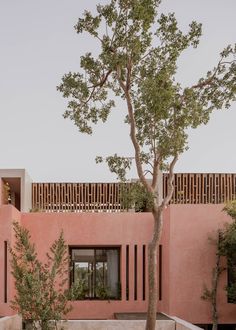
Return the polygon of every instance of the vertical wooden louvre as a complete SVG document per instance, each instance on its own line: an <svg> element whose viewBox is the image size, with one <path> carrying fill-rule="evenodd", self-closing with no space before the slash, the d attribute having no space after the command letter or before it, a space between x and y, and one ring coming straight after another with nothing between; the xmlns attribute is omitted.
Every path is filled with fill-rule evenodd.
<svg viewBox="0 0 236 330"><path fill-rule="evenodd" d="M174 175L174 191L171 203L176 204L215 204L224 203L228 201L236 198L236 174L210 173L179 173ZM163 196L166 196L168 187L167 182L168 178L168 174L163 174Z"/></svg>
<svg viewBox="0 0 236 330"><path fill-rule="evenodd" d="M122 190L123 184L117 183L33 183L32 190L32 206L33 210L41 210L47 212L121 212L126 210L122 201ZM176 204L214 204L223 203L236 198L236 174L208 173L178 173L174 175L174 191L171 203ZM167 182L168 178L168 174L163 174L163 198L168 193L168 186ZM130 189L131 183L127 183L127 188Z"/></svg>

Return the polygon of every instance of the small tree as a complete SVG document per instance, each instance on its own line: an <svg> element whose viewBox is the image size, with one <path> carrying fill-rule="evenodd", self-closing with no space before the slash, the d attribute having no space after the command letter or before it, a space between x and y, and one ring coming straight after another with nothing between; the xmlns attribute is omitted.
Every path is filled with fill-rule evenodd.
<svg viewBox="0 0 236 330"><path fill-rule="evenodd" d="M227 258L228 270L229 274L228 279L228 283L226 287L229 302L234 303L236 303L236 200L230 202L225 206L224 210L232 217L233 221L231 224L227 225L223 232L222 238L220 246L220 254L226 257Z"/></svg>
<svg viewBox="0 0 236 330"><path fill-rule="evenodd" d="M190 46L197 47L201 33L201 25L193 21L189 27L189 31L185 34L179 28L174 14L159 15L158 8L162 0L110 0L107 5L98 5L96 14L86 11L75 27L78 34L86 32L98 42L96 50L97 55L93 56L90 52L81 57L80 65L83 71L78 73L69 73L64 76L58 90L62 92L64 97L69 98L68 109L64 114L65 118L70 118L82 133L92 134L93 125L100 121L105 122L118 96L122 99L127 110L125 121L130 126L130 136L134 149L134 156L138 177L146 192L152 196L153 234L148 247L148 277L149 287L148 313L146 329L154 330L156 321L157 287L157 247L161 236L163 221L163 211L170 201L173 193L173 182L174 168L179 156L187 148L187 138L186 129L190 127L196 128L201 124L206 124L213 109L219 109L230 106L230 102L235 99L236 66L233 57L236 51L235 47L229 46L221 52L218 64L194 85L183 88L175 79L177 68L177 61L182 52ZM110 170L117 175L119 179L125 180L126 171L131 165L131 159L115 155L106 158ZM165 169L169 173L168 180L168 193L162 201L161 187L158 183L161 169ZM103 161L102 157L98 157L97 162ZM149 174L151 181L147 180L146 174Z"/></svg>
<svg viewBox="0 0 236 330"><path fill-rule="evenodd" d="M228 271L231 276L230 280L227 284L225 288L227 292L229 302L236 303L236 199L227 203L223 210L226 211L229 216L231 216L234 221L230 224L225 225L225 228L217 231L217 235L216 239L209 238L210 242L212 242L216 247L216 253L215 266L212 271L212 284L209 289L205 284L201 298L210 302L212 311L212 329L217 330L218 326L218 314L217 297L219 278L222 272L227 269L221 266L222 257L227 257Z"/></svg>
<svg viewBox="0 0 236 330"><path fill-rule="evenodd" d="M217 296L219 279L221 274L225 269L220 265L221 263L221 255L220 251L222 240L222 236L223 234L221 230L218 230L216 240L209 238L209 241L214 244L216 248L215 261L215 266L212 271L212 279L211 288L208 288L205 284L204 287L203 293L201 297L202 299L210 302L211 304L212 327L212 330L217 330L218 326L218 311Z"/></svg>
<svg viewBox="0 0 236 330"><path fill-rule="evenodd" d="M37 255L34 244L30 242L30 235L28 230L21 226L16 222L14 222L15 242L14 246L10 248L12 273L15 280L16 294L11 304L12 308L22 315L23 320L27 323L30 329L36 329L37 322L43 330L54 329L56 326L56 322L69 312L71 308L67 303L68 290L65 289L65 285L68 280L68 260L67 249L62 232L58 239L53 243L47 256L47 262L44 264L39 261ZM54 326L50 321L55 320Z"/></svg>

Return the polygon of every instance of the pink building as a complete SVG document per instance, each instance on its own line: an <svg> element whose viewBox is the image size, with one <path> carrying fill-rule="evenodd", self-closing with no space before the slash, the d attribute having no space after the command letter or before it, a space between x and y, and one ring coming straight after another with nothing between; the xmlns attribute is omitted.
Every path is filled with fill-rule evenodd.
<svg viewBox="0 0 236 330"><path fill-rule="evenodd" d="M152 216L147 212L124 211L120 193L120 186L116 183L90 183L86 184L72 183L32 183L24 170L0 170L0 316L10 315L14 313L10 308L10 301L14 294L14 282L10 273L9 256L7 249L7 242L14 242L12 222L16 220L29 230L33 241L35 242L39 257L43 259L49 247L63 229L65 238L71 258L72 269L68 283L80 280L84 285L84 290L78 300L72 302L73 309L68 318L73 319L113 319L116 313L137 312L145 312L147 308L147 248L152 232ZM201 299L204 285L211 287L211 278L215 260L215 246L209 243L209 237L214 237L218 229L231 220L222 210L225 201L234 198L236 191L236 174L175 174L175 192L171 203L165 212L163 234L159 248L158 273L159 297L157 304L157 311L182 318L195 324L207 325L211 324L211 304ZM220 277L218 300L219 322L226 329L234 329L236 322L236 305L228 302L225 287L227 283L227 270ZM163 179L163 196L166 191L166 178L164 174Z"/></svg>

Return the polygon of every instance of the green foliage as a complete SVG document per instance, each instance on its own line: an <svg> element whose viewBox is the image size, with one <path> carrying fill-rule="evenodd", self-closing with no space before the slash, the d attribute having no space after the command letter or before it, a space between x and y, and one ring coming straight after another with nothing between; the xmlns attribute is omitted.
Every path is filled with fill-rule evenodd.
<svg viewBox="0 0 236 330"><path fill-rule="evenodd" d="M210 290L206 285L204 285L203 290L203 295L202 293L201 299L208 301L212 304L211 305L212 330L217 330L218 326L218 310L217 297L218 285L220 276L225 269L220 265L221 263L221 254L219 253L222 233L220 229L219 231L218 229L216 238L213 239L212 237L209 238L209 242L214 244L216 248L215 262L215 266L212 270L212 277Z"/></svg>
<svg viewBox="0 0 236 330"><path fill-rule="evenodd" d="M112 0L106 5L98 5L96 14L86 11L75 27L77 33L87 33L98 42L98 55L94 56L89 52L80 58L81 73L68 73L62 78L62 82L58 89L68 101L68 108L64 114L64 118L70 118L78 127L81 132L91 134L94 126L100 120L105 122L115 104L117 95L125 100L128 110L128 114L125 121L134 127L132 134L138 145L135 149L136 158L145 166L153 169L153 165L163 166L169 158L183 152L187 146L187 128L191 127L195 128L208 122L210 113L214 109L228 108L235 98L236 88L236 66L234 58L236 47L230 45L221 52L218 64L195 84L188 87L183 87L175 81L175 75L178 68L177 61L184 50L191 46L197 48L201 34L201 25L194 21L189 24L189 31L185 34L179 29L177 21L173 13L165 15L159 13L160 0ZM124 179L125 172L130 167L129 163L124 163L124 158L115 155L105 159L111 171L116 173L120 179ZM142 152L146 157L141 157Z"/></svg>
<svg viewBox="0 0 236 330"><path fill-rule="evenodd" d="M83 300L87 298L88 298L88 294L89 290L86 279L80 279L80 280L73 283L71 287L70 294L70 300ZM111 298L111 296L109 290L106 286L102 285L96 285L95 294L96 298L100 300L106 300Z"/></svg>
<svg viewBox="0 0 236 330"><path fill-rule="evenodd" d="M125 184L121 186L121 195L123 207L128 210L128 209L132 209L134 208L136 212L142 212L149 211L152 209L153 205L153 201L154 197L152 193L146 191L146 190L140 182L135 182L128 186Z"/></svg>
<svg viewBox="0 0 236 330"><path fill-rule="evenodd" d="M231 217L236 221L236 200L231 200L233 201L229 201L225 206L223 210Z"/></svg>
<svg viewBox="0 0 236 330"><path fill-rule="evenodd" d="M203 292L202 296L201 294L201 299L207 301L212 301L213 297L213 293L211 289L210 291L204 283Z"/></svg>
<svg viewBox="0 0 236 330"><path fill-rule="evenodd" d="M70 295L70 300L83 300L85 299L89 289L88 288L87 282L86 279L80 279L79 281L75 281L71 286Z"/></svg>
<svg viewBox="0 0 236 330"><path fill-rule="evenodd" d="M109 289L107 287L100 285L101 286L96 286L96 297L100 299L105 300L109 299L110 295L109 293Z"/></svg>
<svg viewBox="0 0 236 330"><path fill-rule="evenodd" d="M23 320L32 322L33 330L38 322L42 330L54 329L56 326L50 320L58 321L71 310L71 306L67 305L68 290L65 289L65 285L68 279L68 262L67 249L62 232L58 239L53 243L47 256L47 262L44 264L39 261L36 252L35 245L30 242L30 235L28 230L21 226L16 222L14 222L15 242L14 246L10 248L12 273L15 280L16 294L11 304L13 309L22 315Z"/></svg>
<svg viewBox="0 0 236 330"><path fill-rule="evenodd" d="M220 253L230 258L233 257L233 256L236 251L236 221L233 222L233 223L226 225L224 230L222 233L222 238L220 248Z"/></svg>
<svg viewBox="0 0 236 330"><path fill-rule="evenodd" d="M111 172L117 174L118 179L119 179L123 182L125 182L126 178L126 174L127 170L131 169L132 162L132 158L122 157L120 157L116 154L113 155L115 156L110 156L105 158L105 160L107 163ZM103 162L103 158L101 156L97 156L95 160L97 164Z"/></svg>
<svg viewBox="0 0 236 330"><path fill-rule="evenodd" d="M30 209L29 212L31 213L44 212L43 210L38 207L34 207Z"/></svg>
<svg viewBox="0 0 236 330"><path fill-rule="evenodd" d="M235 274L236 270L234 268L234 281L230 286L229 284L226 288L228 296L228 300L231 304L232 303L236 304L236 278Z"/></svg>
<svg viewBox="0 0 236 330"><path fill-rule="evenodd" d="M230 280L226 288L226 289L228 293L229 301L233 303L236 303L236 202L235 200L228 203L227 204L224 209L232 218L234 221L226 226L222 233L220 248L220 254L227 257L228 266L228 270L230 273Z"/></svg>

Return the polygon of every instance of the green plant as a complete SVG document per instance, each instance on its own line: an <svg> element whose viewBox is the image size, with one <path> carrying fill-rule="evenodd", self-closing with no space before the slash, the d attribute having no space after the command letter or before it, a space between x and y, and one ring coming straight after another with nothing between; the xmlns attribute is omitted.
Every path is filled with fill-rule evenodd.
<svg viewBox="0 0 236 330"><path fill-rule="evenodd" d="M68 279L68 260L67 249L62 232L58 239L53 243L47 256L47 261L43 264L38 258L35 246L31 241L29 231L14 221L15 242L14 246L9 248L11 256L11 261L12 274L15 280L16 293L11 305L14 310L21 314L23 319L32 329L36 329L38 323L42 330L56 329L56 322L66 315L71 309L67 302L69 293L65 286Z"/></svg>
<svg viewBox="0 0 236 330"><path fill-rule="evenodd" d="M110 298L109 290L106 286L98 285L96 287L96 297L100 299L105 300Z"/></svg>
<svg viewBox="0 0 236 330"><path fill-rule="evenodd" d="M228 269L229 277L230 281L228 283L226 287L226 290L228 294L228 298L229 302L234 303L236 303L236 215L236 202L235 200L233 201L228 203L224 209L232 218L233 222L229 224L227 224L222 232L222 236L220 245L219 249L219 253L227 258Z"/></svg>
<svg viewBox="0 0 236 330"><path fill-rule="evenodd" d="M140 182L136 182L127 187L125 184L121 185L121 190L120 195L121 193L122 206L126 209L135 209L136 212L144 212L151 211L153 206L153 193L149 192L147 192L143 185Z"/></svg>
<svg viewBox="0 0 236 330"><path fill-rule="evenodd" d="M76 281L71 285L70 294L70 300L83 300L85 299L87 295L89 290L88 289L87 281L85 279L81 279Z"/></svg>
<svg viewBox="0 0 236 330"><path fill-rule="evenodd" d="M30 213L34 213L43 212L39 207L34 207L29 210Z"/></svg>
<svg viewBox="0 0 236 330"><path fill-rule="evenodd" d="M203 292L201 299L202 299L211 303L211 308L212 326L212 330L217 330L218 326L218 310L217 297L218 285L220 276L225 269L221 266L221 258L220 249L222 236L222 232L223 231L219 230L217 232L216 239L214 239L210 237L209 241L214 244L216 248L215 261L215 265L212 271L211 287L209 289L204 283Z"/></svg>

